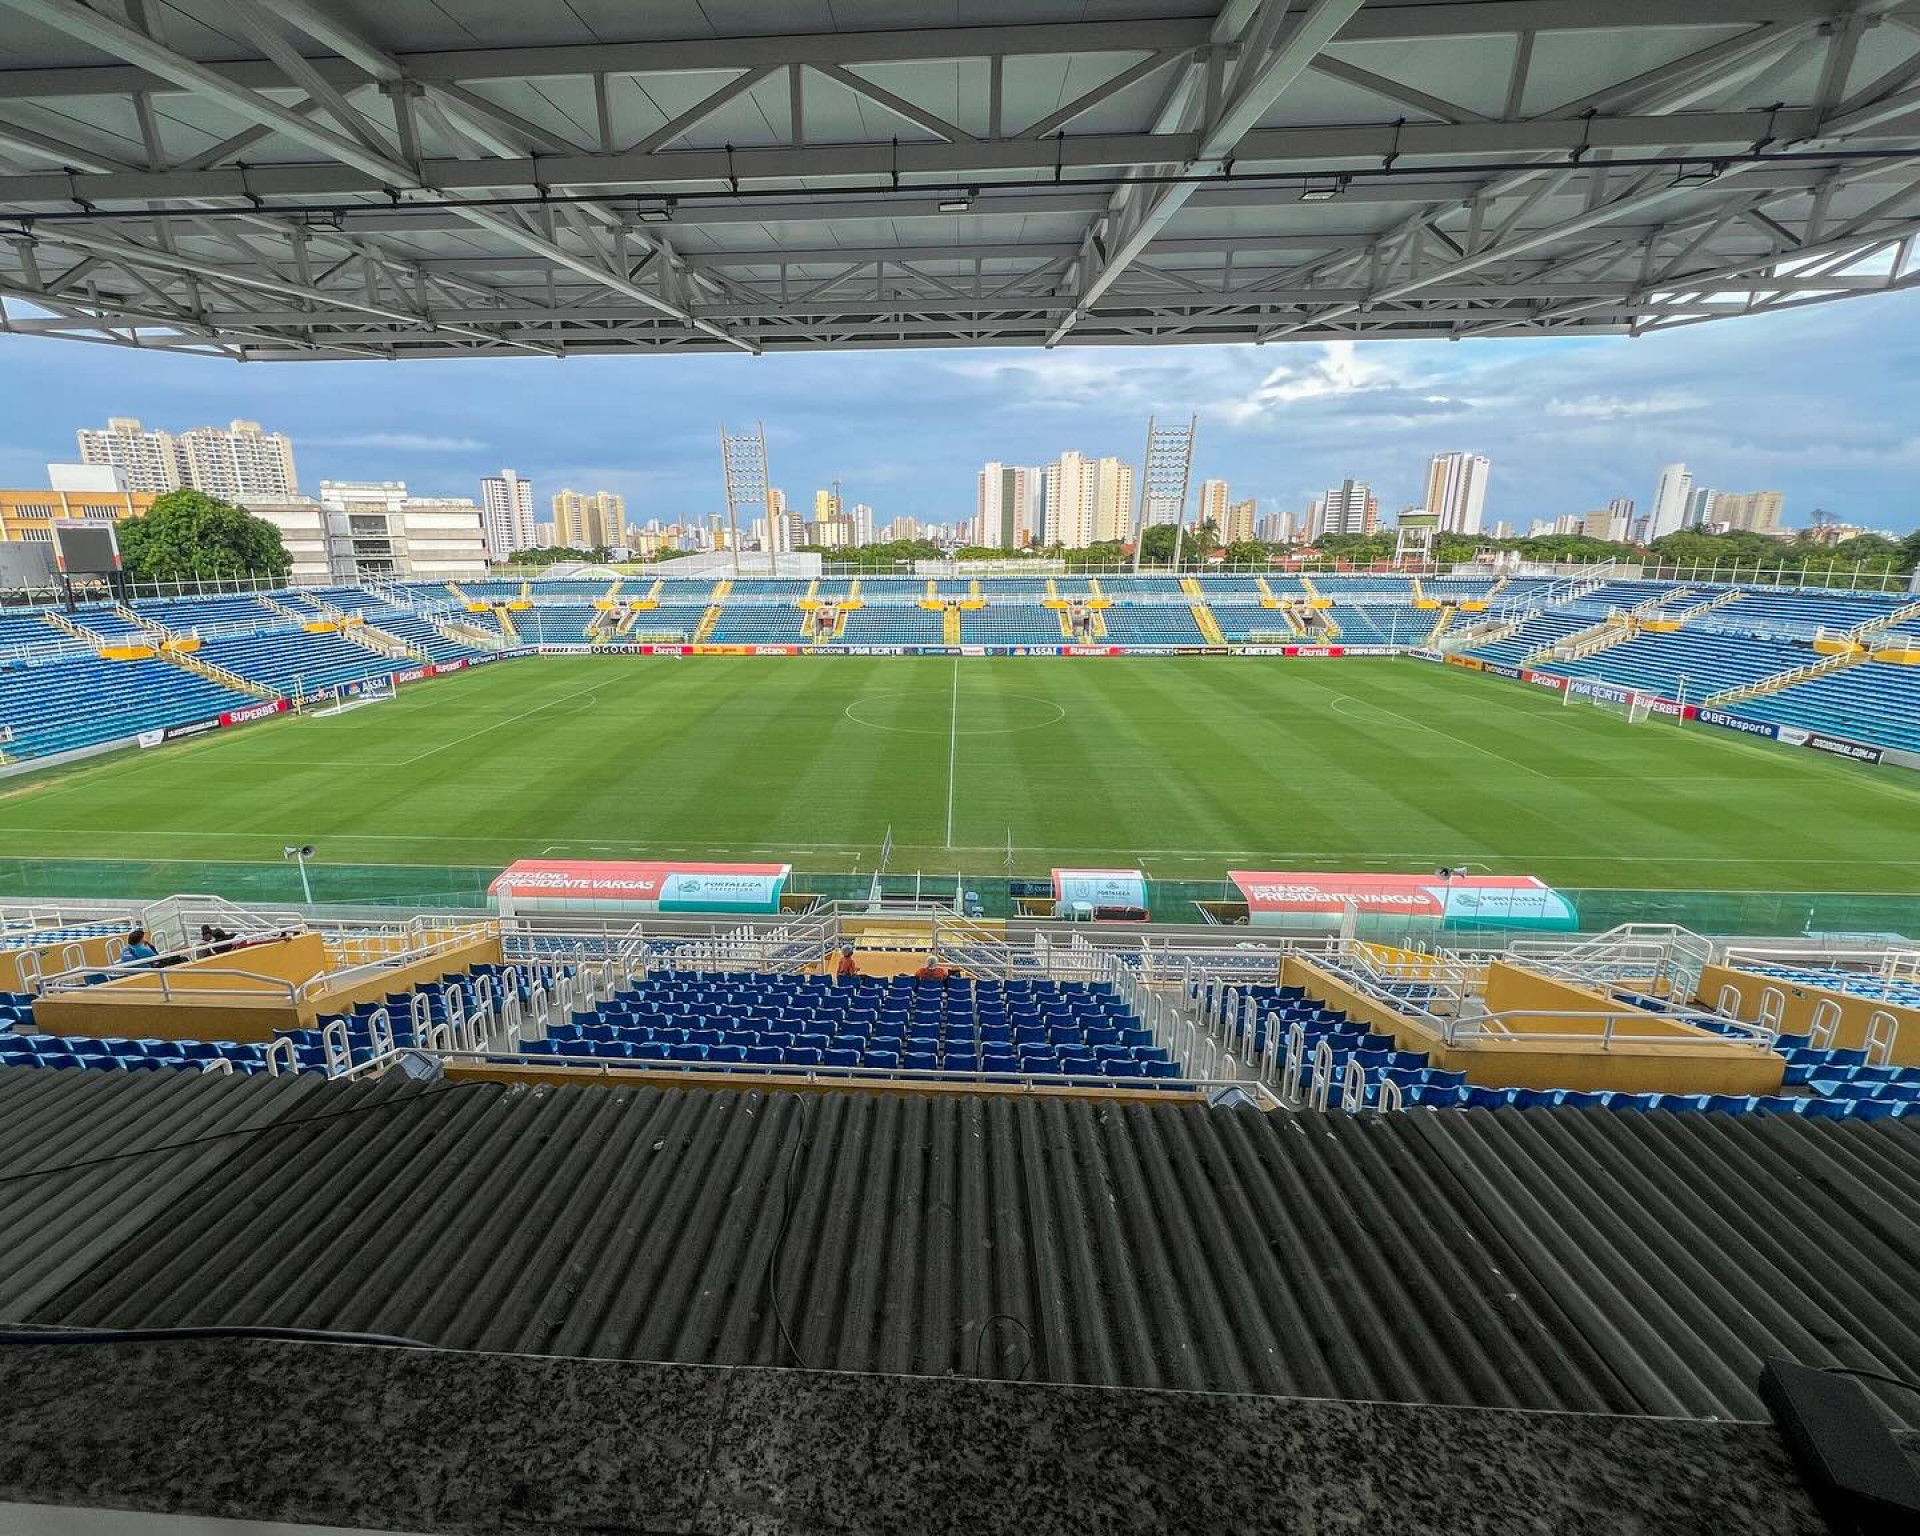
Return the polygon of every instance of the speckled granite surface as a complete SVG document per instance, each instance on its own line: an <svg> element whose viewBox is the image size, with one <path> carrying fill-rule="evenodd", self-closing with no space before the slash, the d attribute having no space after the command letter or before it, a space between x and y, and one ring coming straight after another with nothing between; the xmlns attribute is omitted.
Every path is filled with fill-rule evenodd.
<svg viewBox="0 0 1920 1536"><path fill-rule="evenodd" d="M677 1532L690 1536L812 1536L816 1533L989 1532L1179 1532L1585 1533L1619 1536L1813 1536L1823 1530L1771 1431L1759 1426L593 1361L272 1343L224 1342L0 1349L0 1498L449 1533Z"/></svg>

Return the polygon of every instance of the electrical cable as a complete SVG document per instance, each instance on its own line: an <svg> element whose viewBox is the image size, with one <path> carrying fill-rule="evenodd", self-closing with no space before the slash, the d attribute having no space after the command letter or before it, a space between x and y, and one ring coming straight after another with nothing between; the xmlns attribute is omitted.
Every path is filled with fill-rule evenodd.
<svg viewBox="0 0 1920 1536"><path fill-rule="evenodd" d="M778 1263L790 1223L793 1203L793 1185L808 1126L808 1107L805 1094L796 1093L798 1127L782 1180L781 1217L768 1258L766 1281L769 1304L781 1339L794 1365L802 1369L809 1368L794 1339L783 1310L778 1287Z"/></svg>
<svg viewBox="0 0 1920 1536"><path fill-rule="evenodd" d="M238 1127L174 1141L52 1165L0 1174L0 1186L38 1178L55 1176L174 1151L184 1150L221 1141L261 1135L308 1125L320 1124L420 1102L453 1092L459 1085L449 1084L413 1093L396 1095L373 1103L356 1105L320 1114L274 1121L267 1124Z"/></svg>
<svg viewBox="0 0 1920 1536"><path fill-rule="evenodd" d="M241 1325L207 1325L163 1327L65 1329L57 1327L39 1329L0 1325L0 1346L100 1346L136 1343L168 1343L207 1340L259 1340L432 1350L438 1346L404 1336L315 1328Z"/></svg>
<svg viewBox="0 0 1920 1536"><path fill-rule="evenodd" d="M1825 1373L1871 1380L1899 1387L1920 1394L1920 1380L1869 1368L1837 1366L1827 1366L1821 1368Z"/></svg>
<svg viewBox="0 0 1920 1536"><path fill-rule="evenodd" d="M1028 1373L1037 1358L1037 1345L1031 1330L1025 1321L1010 1313L998 1312L988 1316L983 1322L975 1341L974 1376L985 1376L982 1357L985 1341L996 1322L1004 1321L1012 1324L1020 1330L1026 1341L1026 1353L1013 1379L1019 1382L1028 1379Z"/></svg>
<svg viewBox="0 0 1920 1536"><path fill-rule="evenodd" d="M433 197L395 202L251 203L247 207L102 210L91 204L44 212L0 211L0 219L19 228L8 233L27 233L36 223L108 223L282 215L334 221L343 230L351 215L391 216L395 211L451 211L590 204L620 210L623 204L645 203L650 211L682 204L709 202L787 202L803 217L817 202L795 196L791 186L662 192L634 190L609 193L556 195L550 192L466 199ZM1178 173L1084 176L1055 175L1047 180L971 183L964 189L971 195L1029 194L1046 197L1061 189L1112 191L1133 187L1230 185L1237 189L1283 188L1328 180L1417 182L1522 172L1540 173L1580 166L1577 150L1563 160L1497 160L1418 167L1372 164L1287 171ZM1911 147L1899 149L1762 150L1712 156L1701 152L1618 157L1607 161L1610 169L1682 169L1711 165L1716 174L1742 166L1895 162L1915 158ZM954 183L932 182L901 186L884 181L826 188L836 200L870 199L880 205L939 196L959 190Z"/></svg>

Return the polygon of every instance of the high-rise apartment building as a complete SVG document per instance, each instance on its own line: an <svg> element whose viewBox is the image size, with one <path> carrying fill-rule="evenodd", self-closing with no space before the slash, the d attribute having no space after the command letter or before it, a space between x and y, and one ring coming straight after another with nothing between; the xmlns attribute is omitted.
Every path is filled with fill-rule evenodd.
<svg viewBox="0 0 1920 1536"><path fill-rule="evenodd" d="M970 536L980 547L1023 548L1044 536L1042 509L1047 472L1043 468L1016 466L991 462L982 467L977 477L976 514Z"/></svg>
<svg viewBox="0 0 1920 1536"><path fill-rule="evenodd" d="M1096 460L1069 450L1044 470L1044 542L1068 548L1083 548L1093 543L1125 540L1132 528L1135 468L1112 456Z"/></svg>
<svg viewBox="0 0 1920 1536"><path fill-rule="evenodd" d="M921 537L921 530L917 519L909 515L903 515L896 518L881 531L883 539L887 541L909 540Z"/></svg>
<svg viewBox="0 0 1920 1536"><path fill-rule="evenodd" d="M535 546L535 526L532 482L519 476L510 469L504 469L499 475L482 477L481 496L486 546L490 557L497 562L507 561L514 554Z"/></svg>
<svg viewBox="0 0 1920 1536"><path fill-rule="evenodd" d="M587 494L566 489L552 498L556 544L566 547L590 549L623 547L627 544L623 496L605 491Z"/></svg>
<svg viewBox="0 0 1920 1536"><path fill-rule="evenodd" d="M823 489L816 491L814 499L814 521L826 518L839 516L841 510L841 499L837 490Z"/></svg>
<svg viewBox="0 0 1920 1536"><path fill-rule="evenodd" d="M1469 535L1478 534L1481 530L1490 465L1486 456L1463 452L1436 455L1431 459L1425 508L1439 516L1440 531Z"/></svg>
<svg viewBox="0 0 1920 1536"><path fill-rule="evenodd" d="M817 519L805 525L804 540L806 544L822 548L849 548L855 543L854 522L850 516L838 514Z"/></svg>
<svg viewBox="0 0 1920 1536"><path fill-rule="evenodd" d="M1292 543L1298 530L1296 515L1286 511L1276 511L1261 517L1256 525L1258 538L1269 543Z"/></svg>
<svg viewBox="0 0 1920 1536"><path fill-rule="evenodd" d="M1094 525L1094 542L1118 542L1127 540L1132 535L1135 512L1135 466L1114 457L1105 457L1096 462Z"/></svg>
<svg viewBox="0 0 1920 1536"><path fill-rule="evenodd" d="M1373 532L1378 524L1378 500L1366 482L1347 479L1339 486L1331 488L1316 502L1317 512L1313 534L1317 538L1345 535L1364 535Z"/></svg>
<svg viewBox="0 0 1920 1536"><path fill-rule="evenodd" d="M1681 529L1685 523L1693 487L1693 478L1683 463L1672 463L1663 467L1658 477L1649 517L1648 539L1657 539Z"/></svg>
<svg viewBox="0 0 1920 1536"><path fill-rule="evenodd" d="M1226 509L1223 521L1218 524L1220 542L1225 545L1252 540L1256 537L1257 505L1254 498L1245 498L1229 505Z"/></svg>
<svg viewBox="0 0 1920 1536"><path fill-rule="evenodd" d="M1217 478L1202 480L1199 490L1198 523L1212 522L1224 542L1229 542L1224 535L1229 503L1229 489L1227 481Z"/></svg>
<svg viewBox="0 0 1920 1536"><path fill-rule="evenodd" d="M291 440L285 434L264 432L258 422L236 420L226 429L201 426L180 434L146 430L136 418L111 418L106 429L83 429L77 434L83 463L116 468L130 491L158 494L187 487L232 502L259 500L284 503L298 500L299 494Z"/></svg>
<svg viewBox="0 0 1920 1536"><path fill-rule="evenodd" d="M1636 506L1634 498L1626 496L1616 496L1609 501L1607 510L1621 518L1622 522L1630 528L1635 516Z"/></svg>
<svg viewBox="0 0 1920 1536"><path fill-rule="evenodd" d="M371 577L409 578L440 582L483 577L487 568L480 507L472 499L411 497L404 482L321 481L319 501L248 502L245 509L276 526L292 561L291 578L303 582L352 582Z"/></svg>
<svg viewBox="0 0 1920 1536"><path fill-rule="evenodd" d="M863 502L856 502L849 511L853 526L853 538L856 545L865 545L874 542L874 513L871 506Z"/></svg>
<svg viewBox="0 0 1920 1536"><path fill-rule="evenodd" d="M1712 521L1733 530L1773 533L1780 531L1784 507L1784 494L1776 489L1745 493L1718 493L1712 507Z"/></svg>
<svg viewBox="0 0 1920 1536"><path fill-rule="evenodd" d="M1610 507L1603 510L1590 511L1581 518L1580 533L1587 538L1610 542L1618 542L1626 538L1630 519L1628 515Z"/></svg>
<svg viewBox="0 0 1920 1536"><path fill-rule="evenodd" d="M1691 528L1703 527L1719 519L1714 506L1720 493L1708 488L1696 486L1689 491L1684 526Z"/></svg>

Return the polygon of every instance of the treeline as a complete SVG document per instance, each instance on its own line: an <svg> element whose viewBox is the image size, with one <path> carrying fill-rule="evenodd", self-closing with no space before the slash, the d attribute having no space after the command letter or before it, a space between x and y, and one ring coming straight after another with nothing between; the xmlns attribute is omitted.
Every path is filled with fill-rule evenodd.
<svg viewBox="0 0 1920 1536"><path fill-rule="evenodd" d="M1685 531L1667 535L1645 546L1560 534L1508 539L1442 534L1435 540L1434 561L1443 566L1465 563L1487 549L1518 553L1528 561L1562 564L1598 563L1613 560L1631 564L1668 567L1784 569L1789 572L1899 573L1920 567L1920 531L1898 540L1867 533L1835 543L1820 542L1805 533L1785 540L1748 532L1709 533ZM926 539L892 541L849 549L812 548L837 565L892 569L919 560L1003 560L1027 558L1061 560L1071 569L1131 564L1131 546L1108 540L1077 549L1037 547L1015 550L970 545L950 550ZM1246 539L1223 547L1211 522L1186 528L1181 539L1180 566L1190 569L1208 563L1216 553L1229 565L1258 567L1301 555L1308 546ZM1372 535L1333 535L1311 545L1318 559L1365 567L1393 559L1396 535L1385 529ZM1142 567L1169 568L1173 561L1175 529L1169 525L1148 529L1141 553Z"/></svg>

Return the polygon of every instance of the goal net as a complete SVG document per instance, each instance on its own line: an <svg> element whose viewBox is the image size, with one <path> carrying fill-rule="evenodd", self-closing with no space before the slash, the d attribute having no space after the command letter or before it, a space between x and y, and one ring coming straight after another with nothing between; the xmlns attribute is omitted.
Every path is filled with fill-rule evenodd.
<svg viewBox="0 0 1920 1536"><path fill-rule="evenodd" d="M1631 724L1643 723L1650 718L1656 696L1650 693L1635 691L1618 696L1597 693L1589 696L1589 701L1593 707L1622 716Z"/></svg>
<svg viewBox="0 0 1920 1536"><path fill-rule="evenodd" d="M318 718L334 716L369 705L389 701L395 697L395 689L391 678L380 678L332 687L309 696L307 703L307 713Z"/></svg>

